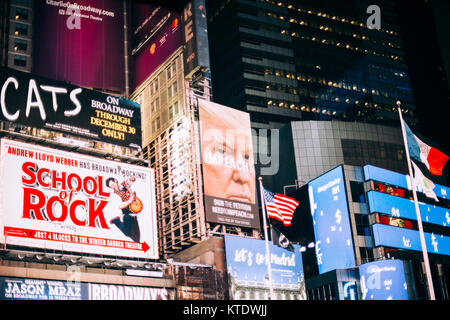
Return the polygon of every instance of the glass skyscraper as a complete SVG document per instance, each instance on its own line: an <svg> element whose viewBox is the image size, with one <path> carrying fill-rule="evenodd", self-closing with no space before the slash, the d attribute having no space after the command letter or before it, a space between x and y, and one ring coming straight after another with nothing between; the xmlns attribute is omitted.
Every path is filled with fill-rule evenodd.
<svg viewBox="0 0 450 320"><path fill-rule="evenodd" d="M375 1L357 0L348 1L314 0L291 1L257 0L225 0L221 1L207 1L208 25L210 48L213 100L219 103L249 112L253 128L279 128L285 123L295 120L329 120L334 119L398 125L397 100L402 101L403 117L411 124L416 123L415 106L399 28L395 4L392 0ZM367 13L369 6L375 4L380 8L381 29L370 28L367 22L373 13Z"/></svg>

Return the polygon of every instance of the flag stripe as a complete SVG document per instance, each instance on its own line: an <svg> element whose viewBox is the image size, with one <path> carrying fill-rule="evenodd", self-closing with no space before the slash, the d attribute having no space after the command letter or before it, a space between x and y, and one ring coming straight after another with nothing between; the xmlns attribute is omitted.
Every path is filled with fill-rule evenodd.
<svg viewBox="0 0 450 320"><path fill-rule="evenodd" d="M265 189L264 190L264 196L266 204L267 212L269 217L281 221L286 226L292 225L293 214L299 204L299 202L292 198L277 193L275 194Z"/></svg>
<svg viewBox="0 0 450 320"><path fill-rule="evenodd" d="M450 158L440 151L432 147L431 148L427 158L430 168L430 172L435 175L442 175L442 171L446 163L449 159Z"/></svg>
<svg viewBox="0 0 450 320"><path fill-rule="evenodd" d="M419 161L425 164L428 169L432 174L437 175L442 175L442 171L445 165L449 159L449 157L437 149L433 147L429 146L422 141L416 136L412 132L404 120L402 120L404 125L407 137L408 149L409 154L412 159Z"/></svg>

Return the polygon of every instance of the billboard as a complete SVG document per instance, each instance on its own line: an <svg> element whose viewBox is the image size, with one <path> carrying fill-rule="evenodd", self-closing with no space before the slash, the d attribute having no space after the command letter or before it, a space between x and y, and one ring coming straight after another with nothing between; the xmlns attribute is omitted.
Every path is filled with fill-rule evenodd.
<svg viewBox="0 0 450 320"><path fill-rule="evenodd" d="M336 269L343 269L355 266L355 259L347 198L343 171L343 167L339 166L331 170L319 177L309 182L308 187L309 198L315 238L315 246L317 262L320 274Z"/></svg>
<svg viewBox="0 0 450 320"><path fill-rule="evenodd" d="M382 246L403 249L407 250L422 251L419 231L402 228L381 224L373 224L372 228L374 243L374 247ZM450 255L450 237L432 233L424 232L424 235L426 246L428 253L447 255Z"/></svg>
<svg viewBox="0 0 450 320"><path fill-rule="evenodd" d="M85 0L69 1L37 0L33 1L34 9L34 20L33 59L32 72L38 75L82 86L93 88L99 88L120 93L124 91L125 70L124 63L124 33L123 0Z"/></svg>
<svg viewBox="0 0 450 320"><path fill-rule="evenodd" d="M78 87L65 83L6 68L1 68L0 80L1 96L0 102L1 106L0 120L9 121L27 126L65 133L76 136L128 147L140 149L142 143L140 106L134 102L117 97Z"/></svg>
<svg viewBox="0 0 450 320"><path fill-rule="evenodd" d="M259 220L258 207L256 203L256 182L253 155L252 138L249 113L244 112L211 102L200 99L198 100L201 136L201 149L203 173L203 182L205 198L205 209L207 221L219 223L259 229L260 225Z"/></svg>
<svg viewBox="0 0 450 320"><path fill-rule="evenodd" d="M362 300L408 300L408 290L403 261L399 260L381 260L367 263L359 266L361 293Z"/></svg>
<svg viewBox="0 0 450 320"><path fill-rule="evenodd" d="M0 243L57 250L140 258L158 258L155 201L154 173L152 169L38 146L10 140L1 139L0 178L1 183L0 204Z"/></svg>
<svg viewBox="0 0 450 320"><path fill-rule="evenodd" d="M410 219L413 220L417 220L414 202L413 200L398 197L374 191L369 191L367 195L370 213L378 213L390 215L393 217ZM446 227L450 226L450 210L445 208L419 202L419 208L422 220L425 222L434 224Z"/></svg>
<svg viewBox="0 0 450 320"><path fill-rule="evenodd" d="M264 240L224 235L226 261L230 284L233 283L240 287L244 287L263 288L268 291L269 287L268 281L268 273L267 264L269 260L266 254L266 248ZM269 246L273 286L278 288L282 287L285 290L292 291L304 298L306 294L304 283L304 275L302 258L299 245L294 245L295 250L292 252L274 245L270 241Z"/></svg>
<svg viewBox="0 0 450 320"><path fill-rule="evenodd" d="M161 7L153 6L145 3L133 2L132 4L132 53L132 92L147 79L174 51L180 47L182 43L181 18L178 14Z"/></svg>
<svg viewBox="0 0 450 320"><path fill-rule="evenodd" d="M108 284L86 283L67 281L37 279L23 278L14 278L0 277L0 300L168 300L169 296L168 290L164 288L129 286Z"/></svg>
<svg viewBox="0 0 450 320"><path fill-rule="evenodd" d="M209 68L209 47L207 29L207 22L205 2L204 0L193 0L188 2L183 11L183 36L184 46L183 50L184 62L184 71L185 77L191 77L200 67Z"/></svg>
<svg viewBox="0 0 450 320"><path fill-rule="evenodd" d="M364 171L365 181L372 180L386 183L395 186L411 190L411 185L409 176L398 173L388 170L380 168L370 165L366 165L363 167ZM435 184L435 188L433 190L437 196L444 199L448 199L448 195L450 195L450 188L442 185ZM417 187L417 188L418 193L423 191Z"/></svg>

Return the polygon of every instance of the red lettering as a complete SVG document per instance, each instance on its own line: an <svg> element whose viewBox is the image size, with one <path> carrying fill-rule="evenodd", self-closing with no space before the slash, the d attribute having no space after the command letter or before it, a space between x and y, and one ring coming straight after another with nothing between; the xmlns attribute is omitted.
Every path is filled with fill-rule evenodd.
<svg viewBox="0 0 450 320"><path fill-rule="evenodd" d="M89 227L96 227L95 222L98 216L101 228L108 229L110 228L108 226L103 215L103 210L106 205L108 202L104 200L100 200L99 206L95 207L95 199L88 199L89 207Z"/></svg>
<svg viewBox="0 0 450 320"><path fill-rule="evenodd" d="M58 175L57 171L52 170L52 188L55 189L61 190L65 190L67 189L66 182L66 172L61 172L61 177L58 177ZM58 189L58 183L61 183L61 189Z"/></svg>
<svg viewBox="0 0 450 320"><path fill-rule="evenodd" d="M83 183L83 188L85 192L89 195L93 195L96 193L97 189L97 181L92 177L88 176L84 178ZM90 184L92 189L89 189L89 186ZM90 182L92 183L89 183Z"/></svg>
<svg viewBox="0 0 450 320"><path fill-rule="evenodd" d="M67 183L69 188L69 190L74 190L74 192L78 192L81 190L82 186L82 180L77 174L71 173L73 174L69 174ZM77 182L76 188L73 187L72 183L72 179L74 179L74 177Z"/></svg>
<svg viewBox="0 0 450 320"><path fill-rule="evenodd" d="M43 174L45 173L49 174L50 170L45 168L38 170L37 177L38 184L44 187L50 188L50 183L46 183L43 179Z"/></svg>
<svg viewBox="0 0 450 320"><path fill-rule="evenodd" d="M79 200L75 200L70 206L69 212L71 220L77 225L80 226L84 226L86 225L86 221L82 221L77 219L76 214L76 208L79 206L86 208L85 203L84 201Z"/></svg>
<svg viewBox="0 0 450 320"><path fill-rule="evenodd" d="M36 182L36 176L34 172L35 171L29 170L31 169L36 170L36 164L35 164L31 162L24 162L22 166L22 170L24 174L28 175L28 177L26 177L22 176L22 183L29 185L34 185Z"/></svg>
<svg viewBox="0 0 450 320"><path fill-rule="evenodd" d="M63 200L56 196L54 196L47 200L46 211L47 215L51 221L59 221L63 222L66 219L68 211L67 207ZM55 206L58 202L59 203L62 209L60 217L55 217L54 212Z"/></svg>
<svg viewBox="0 0 450 320"><path fill-rule="evenodd" d="M106 192L104 192L103 187L103 178L102 176L98 176L98 195L104 197L109 197L110 195L110 193Z"/></svg>
<svg viewBox="0 0 450 320"><path fill-rule="evenodd" d="M46 198L44 194L40 191L32 188L24 188L23 207L23 218L32 219L31 213L33 210L34 215L37 220L44 220L41 210L46 202ZM37 203L32 203L33 196L37 197L38 200Z"/></svg>

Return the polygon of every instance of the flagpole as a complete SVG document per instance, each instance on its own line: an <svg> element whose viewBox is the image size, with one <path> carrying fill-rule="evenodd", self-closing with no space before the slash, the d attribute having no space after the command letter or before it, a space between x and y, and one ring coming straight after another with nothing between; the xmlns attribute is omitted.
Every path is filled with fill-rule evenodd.
<svg viewBox="0 0 450 320"><path fill-rule="evenodd" d="M406 132L403 122L401 111L401 102L397 101L398 110L401 124L401 127L406 154L409 173L413 195L414 202L418 225L421 245L424 262L425 267L425 271L427 279L427 283L430 299L431 300L435 300L435 296L430 267L427 249L423 230L422 221L419 208L417 196L415 180L412 171L411 163L407 139Z"/></svg>
<svg viewBox="0 0 450 320"><path fill-rule="evenodd" d="M271 263L270 252L269 248L268 233L267 229L268 229L266 218L267 213L266 212L266 207L264 194L263 192L262 177L259 177L260 193L262 205L263 217L263 224L265 241L266 251L267 263L267 267L269 279L269 294L270 300L273 300L274 293L273 288L272 276Z"/></svg>

